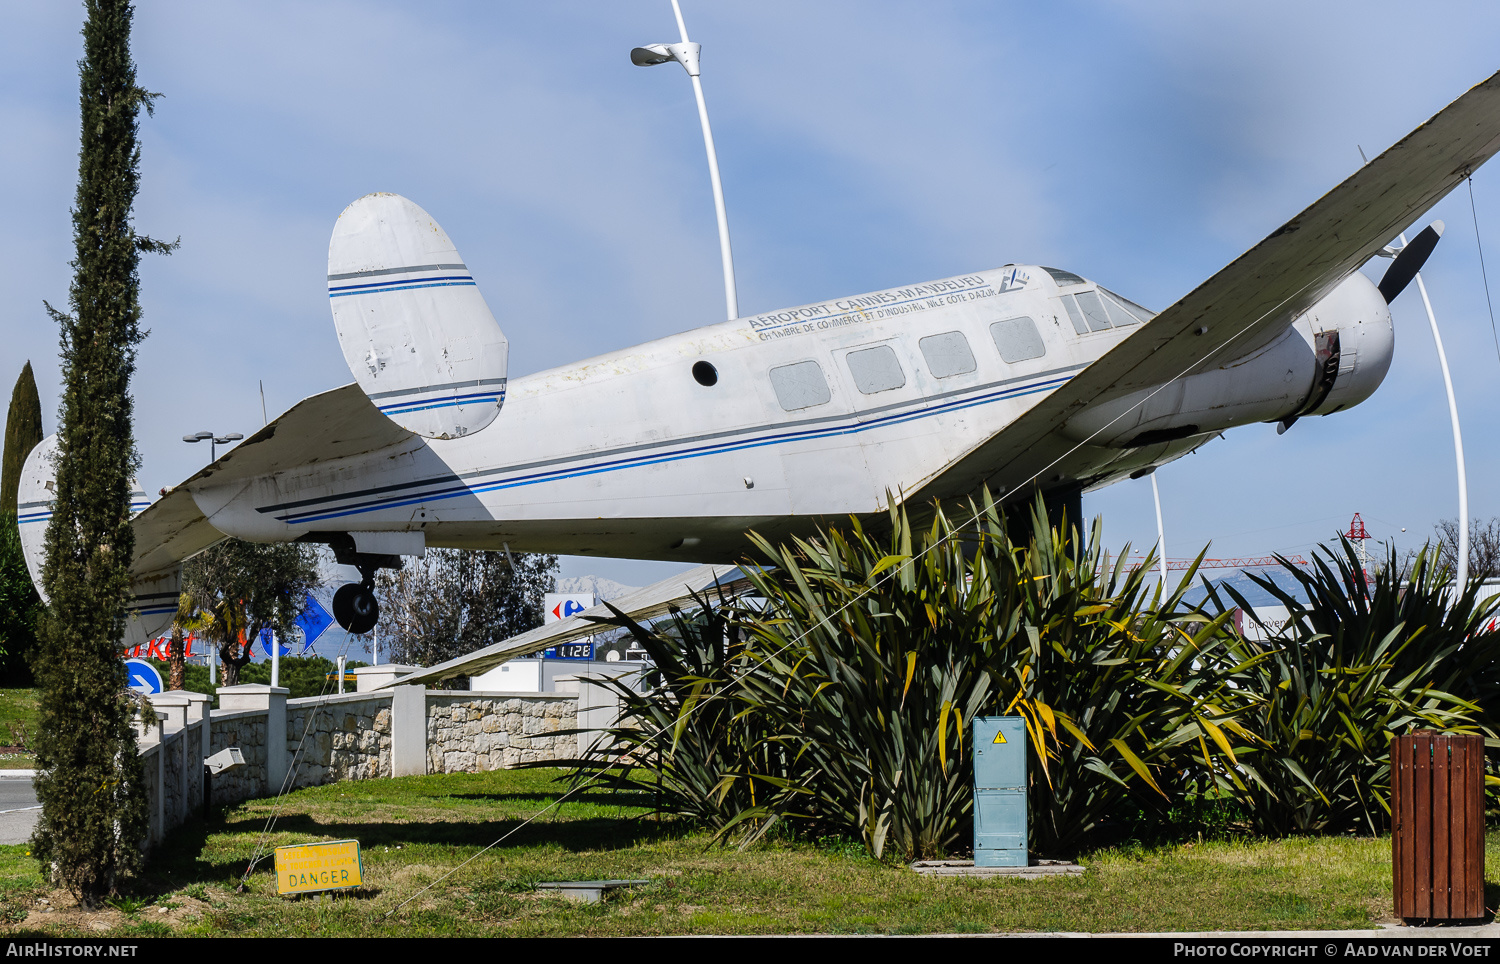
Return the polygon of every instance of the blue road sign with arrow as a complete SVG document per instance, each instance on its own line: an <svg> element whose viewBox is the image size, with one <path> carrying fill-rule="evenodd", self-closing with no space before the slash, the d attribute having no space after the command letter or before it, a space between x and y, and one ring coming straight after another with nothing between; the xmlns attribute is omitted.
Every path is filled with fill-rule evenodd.
<svg viewBox="0 0 1500 964"><path fill-rule="evenodd" d="M158 671L145 660L133 658L125 661L129 689L148 695L161 693L164 689L162 679Z"/></svg>
<svg viewBox="0 0 1500 964"><path fill-rule="evenodd" d="M269 628L261 631L259 637L259 641L263 650L269 658L271 654L274 637L273 631ZM284 644L279 644L280 656L288 656L290 653L290 647Z"/></svg>
<svg viewBox="0 0 1500 964"><path fill-rule="evenodd" d="M307 651L313 644L334 622L333 618L311 593L307 594L307 608L295 621L297 626L302 630L304 637L303 653Z"/></svg>

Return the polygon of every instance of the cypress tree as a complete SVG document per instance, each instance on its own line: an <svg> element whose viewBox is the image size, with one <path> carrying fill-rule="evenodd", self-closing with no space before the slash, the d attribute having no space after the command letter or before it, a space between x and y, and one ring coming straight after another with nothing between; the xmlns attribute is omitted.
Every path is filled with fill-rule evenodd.
<svg viewBox="0 0 1500 964"><path fill-rule="evenodd" d="M5 428L3 460L0 464L0 514L15 517L19 477L26 458L43 437L39 397L30 361L25 364L13 390Z"/></svg>
<svg viewBox="0 0 1500 964"><path fill-rule="evenodd" d="M25 564L17 529L17 495L20 473L27 456L43 438L39 398L31 366L27 361L14 387L5 427L3 456L0 460L0 682L10 685L30 685L32 681L25 665L35 642L39 600Z"/></svg>
<svg viewBox="0 0 1500 964"><path fill-rule="evenodd" d="M129 385L141 337L137 268L139 252L172 248L133 233L131 212L138 185L138 112L156 96L138 87L128 45L133 9L126 0L86 0L85 57L81 63L81 141L79 179L73 214L76 253L69 314L47 307L61 328L63 392L59 416L59 453L52 518L47 533L43 583L49 602L39 632L40 733L36 745L39 773L35 786L43 809L31 846L45 873L91 909L116 890L121 878L139 867L148 827L144 792L123 662L119 657L133 550L129 503L130 480L136 466Z"/></svg>

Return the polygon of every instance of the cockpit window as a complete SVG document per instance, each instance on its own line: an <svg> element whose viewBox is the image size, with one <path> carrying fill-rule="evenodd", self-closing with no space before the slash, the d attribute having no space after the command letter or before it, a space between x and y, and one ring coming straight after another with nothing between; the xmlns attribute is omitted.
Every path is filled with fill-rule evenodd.
<svg viewBox="0 0 1500 964"><path fill-rule="evenodd" d="M1083 315L1075 298L1070 295L1064 295L1062 300L1075 330L1079 335L1084 335L1090 332L1088 324Z"/></svg>
<svg viewBox="0 0 1500 964"><path fill-rule="evenodd" d="M1050 275L1056 284L1060 286L1068 286L1086 284L1086 279L1075 274L1064 270L1050 267L1041 268Z"/></svg>
<svg viewBox="0 0 1500 964"><path fill-rule="evenodd" d="M1100 291L1108 305L1110 317L1116 327L1149 321L1156 314L1132 302L1107 289L1100 287Z"/></svg>
<svg viewBox="0 0 1500 964"><path fill-rule="evenodd" d="M1155 314L1146 309L1103 288L1096 291L1085 291L1062 296L1064 306L1075 329L1080 335L1117 328L1137 325L1150 320Z"/></svg>
<svg viewBox="0 0 1500 964"><path fill-rule="evenodd" d="M1111 326L1105 311L1102 300L1095 291L1082 291L1077 294L1076 298L1091 331L1108 330Z"/></svg>

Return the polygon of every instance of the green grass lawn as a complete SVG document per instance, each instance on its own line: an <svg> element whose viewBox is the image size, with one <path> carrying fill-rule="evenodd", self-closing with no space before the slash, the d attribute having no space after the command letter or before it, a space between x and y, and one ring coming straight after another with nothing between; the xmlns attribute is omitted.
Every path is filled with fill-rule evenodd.
<svg viewBox="0 0 1500 964"><path fill-rule="evenodd" d="M277 807L269 800L250 801L207 823L192 822L158 853L146 878L115 909L88 915L70 907L65 895L46 892L24 847L0 847L0 926L10 934L421 936L493 936L1051 931L1133 931L1364 928L1390 916L1389 840L1345 838L1205 842L1158 849L1122 848L1085 855L1082 877L1031 881L930 878L870 858L848 842L770 841L743 852L712 846L707 836L671 821L641 820L640 797L596 792L543 813L559 792L548 771L503 771L337 784L292 793ZM366 885L357 892L326 901L277 897L269 852L278 845L346 837L362 841ZM537 881L600 878L648 879L650 884L595 905L579 905L535 889ZM267 853L242 894L234 889L258 845ZM1489 837L1489 867L1500 867L1500 834ZM274 811L275 829L262 834Z"/></svg>
<svg viewBox="0 0 1500 964"><path fill-rule="evenodd" d="M36 731L38 715L38 691L34 687L13 689L0 689L0 747L19 747L28 743Z"/></svg>
<svg viewBox="0 0 1500 964"><path fill-rule="evenodd" d="M35 756L25 752L12 752L29 746L32 738L37 730L38 708L38 690L33 688L0 689L0 770L19 769L30 769L35 767Z"/></svg>

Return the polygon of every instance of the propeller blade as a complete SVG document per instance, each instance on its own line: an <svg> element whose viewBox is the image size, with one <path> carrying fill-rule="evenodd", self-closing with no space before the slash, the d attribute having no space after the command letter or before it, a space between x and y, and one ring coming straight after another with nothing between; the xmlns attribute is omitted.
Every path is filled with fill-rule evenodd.
<svg viewBox="0 0 1500 964"><path fill-rule="evenodd" d="M1440 220L1434 222L1422 231L1409 243L1402 247L1377 287L1387 303L1391 303L1412 281L1432 252L1444 229L1444 223Z"/></svg>

